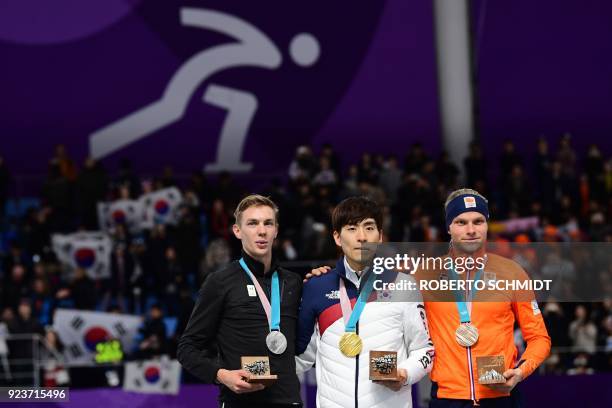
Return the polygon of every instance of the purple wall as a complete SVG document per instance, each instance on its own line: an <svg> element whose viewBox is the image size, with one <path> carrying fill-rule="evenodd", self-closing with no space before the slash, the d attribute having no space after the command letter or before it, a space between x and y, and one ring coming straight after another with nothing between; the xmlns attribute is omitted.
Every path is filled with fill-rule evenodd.
<svg viewBox="0 0 612 408"><path fill-rule="evenodd" d="M473 3L476 42L480 113L480 127L484 145L491 152L500 150L500 139L512 138L523 152L534 153L537 136L546 135L555 151L559 134L569 131L574 135L572 142L580 158L591 143L597 142L608 154L612 153L612 48L612 3L605 0L583 1L525 0L499 1L478 0Z"/></svg>
<svg viewBox="0 0 612 408"><path fill-rule="evenodd" d="M183 118L103 159L113 169L120 157L131 157L140 171L158 171L163 163L171 163L179 173L199 169L214 159L225 111L202 102L202 96L212 83L252 92L257 97L258 107L245 144L244 161L254 163L256 173L285 171L298 144L333 142L350 160L364 149L402 152L409 141L425 138L434 149L439 139L431 6L428 2L408 3L399 0L350 4L350 14L346 5L334 2L303 3L272 1L266 3L211 1L205 7L225 12L249 22L270 37L281 53L284 62L275 70L247 67L228 69L218 73L194 88ZM48 11L50 18L29 17L23 5L16 1L3 6L0 33L0 52L3 56L0 107L1 153L16 173L44 173L54 145L60 142L67 144L72 155L80 162L88 152L89 137L93 132L159 99L172 76L184 62L199 52L228 42L228 37L201 29L183 26L179 22L180 7L202 5L192 1L164 2L145 0L112 3L108 10L95 3L91 10L69 6L70 0L64 0L64 7ZM293 62L288 52L292 37L301 32L313 33L320 45L320 57L313 66L304 68Z"/></svg>
<svg viewBox="0 0 612 408"><path fill-rule="evenodd" d="M316 147L328 141L336 146L345 162L352 162L364 151L404 154L411 143L420 139L433 154L440 149L440 136L432 3L396 0L350 3L328 2L285 2L277 0L261 3L210 0L205 7L245 20L269 37L283 59L277 70L250 66L222 70L192 88L182 118L103 158L108 168L115 169L118 159L130 156L139 172L157 172L164 163L173 164L177 173L191 172L214 160L226 111L201 100L212 83L250 92L256 96L258 106L246 138L242 160L253 164L257 174L284 172L298 144L311 143ZM33 0L8 0L0 8L0 90L0 152L17 175L46 173L46 163L56 143L65 143L79 163L88 153L91 134L161 98L172 76L195 54L233 41L226 35L180 24L180 9L203 6L192 0L165 2L153 0L93 0L85 8L76 0L59 0L51 8ZM543 133L551 138L564 131L573 131L579 154L593 141L602 144L609 155L612 142L612 47L611 2L596 0L585 4L579 1L477 0L473 1L476 30L480 130L488 153L497 156L502 138L514 138L522 151L533 151L534 138ZM312 34L320 45L320 56L311 67L298 66L289 53L291 40L304 31Z"/></svg>

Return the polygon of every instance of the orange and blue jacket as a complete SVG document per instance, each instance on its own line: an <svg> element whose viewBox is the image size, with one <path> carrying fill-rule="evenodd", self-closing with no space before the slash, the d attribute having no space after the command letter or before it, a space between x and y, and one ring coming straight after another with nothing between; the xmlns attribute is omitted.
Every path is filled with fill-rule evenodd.
<svg viewBox="0 0 612 408"><path fill-rule="evenodd" d="M449 301L424 301L429 323L430 332L436 351L436 358L431 374L433 385L432 393L438 398L473 400L508 396L478 383L476 357L504 355L505 370L519 367L525 379L549 356L551 342L536 300L528 301L525 296L510 295L507 300L493 301L479 301L477 296L472 304L471 322L479 331L478 342L471 347L463 347L455 341L455 332L460 323L456 302ZM485 276L510 277L514 279L528 279L526 272L514 261L489 253L485 269ZM516 321L527 344L525 352L519 357L514 341L514 331Z"/></svg>

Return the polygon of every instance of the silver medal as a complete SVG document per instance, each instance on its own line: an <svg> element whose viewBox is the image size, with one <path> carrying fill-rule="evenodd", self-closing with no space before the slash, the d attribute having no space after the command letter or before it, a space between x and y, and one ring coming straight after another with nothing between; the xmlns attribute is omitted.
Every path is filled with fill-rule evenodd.
<svg viewBox="0 0 612 408"><path fill-rule="evenodd" d="M285 336L279 331L274 330L269 333L266 338L266 344L268 348L272 353L280 355L280 354L284 353L287 347L287 341Z"/></svg>

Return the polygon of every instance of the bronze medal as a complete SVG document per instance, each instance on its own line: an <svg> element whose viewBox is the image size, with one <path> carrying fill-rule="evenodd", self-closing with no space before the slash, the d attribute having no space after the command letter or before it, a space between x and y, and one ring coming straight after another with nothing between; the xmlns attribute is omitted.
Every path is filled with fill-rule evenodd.
<svg viewBox="0 0 612 408"><path fill-rule="evenodd" d="M479 335L478 330L475 326L470 323L462 323L457 329L455 333L457 343L464 347L470 347L474 345L478 340Z"/></svg>

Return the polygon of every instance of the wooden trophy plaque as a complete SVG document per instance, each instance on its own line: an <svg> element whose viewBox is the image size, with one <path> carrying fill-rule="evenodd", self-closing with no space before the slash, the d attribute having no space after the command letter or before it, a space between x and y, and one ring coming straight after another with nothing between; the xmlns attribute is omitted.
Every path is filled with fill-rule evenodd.
<svg viewBox="0 0 612 408"><path fill-rule="evenodd" d="M397 352L393 351L370 351L369 356L369 378L373 381L399 381L397 370Z"/></svg>
<svg viewBox="0 0 612 408"><path fill-rule="evenodd" d="M497 356L488 356L476 357L478 380L478 384L495 384L506 383L506 378L502 376L505 370L504 361L504 355L499 355Z"/></svg>
<svg viewBox="0 0 612 408"><path fill-rule="evenodd" d="M249 375L245 380L246 382L259 384L263 384L264 386L268 386L274 383L278 379L277 375L270 375L270 365L268 356L243 356L241 359L241 368L249 373Z"/></svg>

